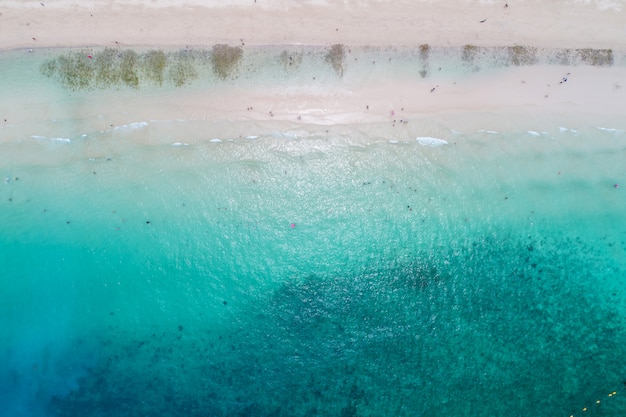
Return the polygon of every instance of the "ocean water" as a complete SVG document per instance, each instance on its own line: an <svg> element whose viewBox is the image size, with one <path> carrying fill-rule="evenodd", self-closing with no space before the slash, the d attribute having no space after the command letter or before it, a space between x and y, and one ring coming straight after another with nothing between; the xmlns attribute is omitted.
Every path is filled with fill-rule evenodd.
<svg viewBox="0 0 626 417"><path fill-rule="evenodd" d="M5 52L0 69L5 76L0 151L0 416L555 416L623 416L626 411L626 126L589 125L574 130L555 119L551 128L540 132L514 120L507 131L484 129L462 131L427 120L411 123L411 136L375 125L324 126L257 121L135 120L124 114L108 113L99 101L121 97L132 105L137 96L174 95L218 81L201 73L187 85L70 89L40 73L40 65L59 51ZM239 81L301 83L310 74L265 72L256 66ZM318 58L326 85L338 84L332 67ZM383 61L388 51L365 50ZM417 51L411 58L422 68L424 56ZM373 76L364 70L345 77Z"/></svg>

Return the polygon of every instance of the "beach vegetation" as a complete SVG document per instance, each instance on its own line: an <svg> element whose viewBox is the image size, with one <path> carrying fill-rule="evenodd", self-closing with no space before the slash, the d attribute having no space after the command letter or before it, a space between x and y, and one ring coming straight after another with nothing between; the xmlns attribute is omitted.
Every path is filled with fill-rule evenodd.
<svg viewBox="0 0 626 417"><path fill-rule="evenodd" d="M536 63L537 59L537 48L526 46L516 45L514 46L507 47L508 55L511 63L516 66L525 65L531 65Z"/></svg>
<svg viewBox="0 0 626 417"><path fill-rule="evenodd" d="M344 69L344 65L346 54L344 45L340 44L336 44L331 46L325 57L326 62L330 64L334 70L340 77L343 76Z"/></svg>
<svg viewBox="0 0 626 417"><path fill-rule="evenodd" d="M167 56L162 50L150 50L145 53L142 58L142 72L148 80L158 85L162 85L165 77L165 69L167 65Z"/></svg>
<svg viewBox="0 0 626 417"><path fill-rule="evenodd" d="M613 53L612 49L599 49L585 48L576 50L577 54L580 58L583 63L594 66L611 66L614 61Z"/></svg>
<svg viewBox="0 0 626 417"><path fill-rule="evenodd" d="M215 44L212 49L212 57L211 57L213 72L221 79L226 79L232 76L239 64L243 56L243 49L239 46L231 46L224 44Z"/></svg>

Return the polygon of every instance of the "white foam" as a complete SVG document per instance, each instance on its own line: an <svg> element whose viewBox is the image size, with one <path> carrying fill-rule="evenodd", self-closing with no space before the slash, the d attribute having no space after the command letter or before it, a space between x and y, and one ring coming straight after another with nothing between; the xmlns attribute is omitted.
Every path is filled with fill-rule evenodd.
<svg viewBox="0 0 626 417"><path fill-rule="evenodd" d="M533 136L538 136L542 135L538 132L529 130L529 131L526 132Z"/></svg>
<svg viewBox="0 0 626 417"><path fill-rule="evenodd" d="M253 140L257 139L259 137L255 135L249 135L251 136L246 136L246 139Z"/></svg>
<svg viewBox="0 0 626 417"><path fill-rule="evenodd" d="M599 130L610 132L624 132L624 130L613 128L598 127Z"/></svg>
<svg viewBox="0 0 626 417"><path fill-rule="evenodd" d="M212 138L214 139L210 139L209 141L214 143L218 143L222 142L222 140L218 138Z"/></svg>
<svg viewBox="0 0 626 417"><path fill-rule="evenodd" d="M170 145L172 146L188 146L188 143L179 142L175 142Z"/></svg>
<svg viewBox="0 0 626 417"><path fill-rule="evenodd" d="M134 122L127 124L118 126L114 128L115 130L124 129L137 129L145 127L149 125L148 122Z"/></svg>
<svg viewBox="0 0 626 417"><path fill-rule="evenodd" d="M67 138L59 137L52 137L52 138L44 136L38 135L32 135L31 138L41 140L48 140L56 142L65 143L72 143L71 139Z"/></svg>
<svg viewBox="0 0 626 417"><path fill-rule="evenodd" d="M417 137L416 140L420 145L435 147L443 146L448 144L448 142L442 139L431 137Z"/></svg>

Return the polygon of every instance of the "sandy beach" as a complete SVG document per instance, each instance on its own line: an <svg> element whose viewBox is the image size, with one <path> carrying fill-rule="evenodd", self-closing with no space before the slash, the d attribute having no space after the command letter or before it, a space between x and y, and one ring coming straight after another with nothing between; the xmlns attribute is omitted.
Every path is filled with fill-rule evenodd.
<svg viewBox="0 0 626 417"><path fill-rule="evenodd" d="M137 45L159 46L210 45L217 43L282 44L415 45L428 43L446 46L471 44L481 46L531 45L538 47L606 48L626 49L625 7L623 1L611 0L575 1L565 0L547 2L535 0L482 0L459 1L401 0L397 1L317 0L294 2L285 0L187 1L93 1L83 3L67 0L4 1L0 16L0 49L43 47L57 47Z"/></svg>
<svg viewBox="0 0 626 417"><path fill-rule="evenodd" d="M107 114L118 114L109 122L122 124L151 119L228 120L275 120L321 124L406 121L436 116L444 117L483 113L515 112L536 115L535 121L548 114L559 114L575 123L582 115L599 117L598 123L620 123L626 92L626 66L623 58L626 44L625 6L619 1L479 1L307 1L296 4L286 1L238 0L205 2L94 1L88 4L69 1L43 1L5 2L0 13L0 50L20 50L44 53L50 48L62 47L83 48L208 48L219 43L237 46L246 54L249 49L270 45L329 47L333 45L385 47L400 46L417 49L424 46L479 48L532 48L558 56L559 50L578 51L598 51L611 60L598 63L592 59L580 65L515 64L494 73L477 72L455 77L439 77L434 67L428 77L375 77L360 83L343 83L329 88L316 88L314 81L297 88L263 86L215 91L189 89L168 97L134 98L133 118L124 121L125 103L107 105ZM28 115L21 111L14 98L1 102L0 109L2 116L16 124L56 116L44 97L18 97L29 109ZM104 110L93 109L95 115ZM346 65L350 65L348 52Z"/></svg>

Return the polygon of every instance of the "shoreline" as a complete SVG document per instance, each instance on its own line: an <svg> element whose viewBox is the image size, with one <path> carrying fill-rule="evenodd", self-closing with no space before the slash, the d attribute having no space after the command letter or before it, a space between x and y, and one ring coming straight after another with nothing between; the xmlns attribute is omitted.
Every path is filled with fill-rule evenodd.
<svg viewBox="0 0 626 417"><path fill-rule="evenodd" d="M82 121L87 133L150 120L183 120L209 123L214 127L233 122L291 123L295 126L333 126L387 124L390 132L402 131L419 136L431 136L429 132L415 132L412 123L431 125L451 122L478 129L506 129L513 114L534 122L528 129L542 132L552 116L559 115L565 127L574 129L588 121L623 130L623 104L626 100L626 11L620 2L600 0L584 4L570 0L559 0L546 5L533 0L503 2L470 0L462 4L451 1L373 1L366 5L352 0L309 1L293 7L288 1L236 0L228 7L226 1L214 0L208 6L190 0L175 8L165 1L154 4L139 0L99 2L76 6L68 0L7 3L0 15L0 56L20 57L16 61L33 61L31 67L9 70L0 85L7 94L0 101L0 129L8 140L42 134L31 127L43 121ZM185 45L200 45L201 74L187 84L187 79L169 80L170 86L145 86L139 69L120 75L107 92L91 85L80 91L71 91L41 75L39 59L69 51L91 50L87 44L98 50L109 48L116 54L145 59L131 51L156 48L175 51ZM241 51L239 69L211 67L212 46L223 43ZM491 126L479 126L472 119L482 115L491 119ZM88 67L96 61L85 54L75 62ZM338 45L345 49L339 61L329 54ZM184 75L189 68L173 60L171 67ZM255 56L263 48L275 50L272 56ZM12 87L11 83L28 78L24 86ZM242 131L234 134L242 137L255 133ZM294 59L296 70L288 69ZM54 25L63 16L63 25Z"/></svg>
<svg viewBox="0 0 626 417"><path fill-rule="evenodd" d="M16 124L28 129L40 121L65 120L70 113L76 120L92 120L88 133L111 127L158 120L182 120L217 124L233 122L290 122L297 126L312 126L387 124L391 131L412 132L412 123L434 120L446 121L452 130L455 124L474 126L478 129L503 130L512 115L537 120L528 129L540 131L549 127L551 116L559 114L566 128L575 128L584 120L594 120L607 127L624 129L622 104L626 99L626 68L621 54L616 65L502 64L498 54L484 58L484 54L468 60L459 48L452 57L447 50L433 49L426 60L415 47L408 55L397 54L385 48L347 48L341 61L329 60L330 48L300 46L289 50L244 47L236 67L224 67L214 63L210 50L189 56L176 50L171 56L161 55L164 60L156 83L151 67L145 68L136 63L130 72L124 73L124 53L145 65L149 55L139 55L132 50L120 49L99 52L38 50L33 53L14 52L4 61L7 66L4 91L8 93L0 103L0 115L8 121L1 127L8 134ZM60 57L74 61L76 71L91 68L86 81L80 78L65 86L67 73L55 74L49 79L40 69L47 63L59 64ZM489 126L478 126L471 117L490 114L505 116L500 122L496 116ZM97 66L103 56L111 58L114 65L103 72ZM180 74L192 74L188 78L177 78ZM123 81L138 83L130 88ZM29 83L11 82L27 78ZM100 78L108 85L99 86ZM255 132L239 132L244 136ZM62 101L62 106L50 105ZM464 123L452 123L456 118Z"/></svg>

